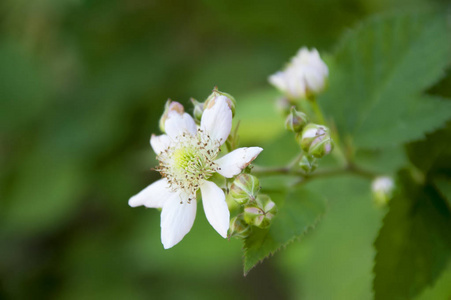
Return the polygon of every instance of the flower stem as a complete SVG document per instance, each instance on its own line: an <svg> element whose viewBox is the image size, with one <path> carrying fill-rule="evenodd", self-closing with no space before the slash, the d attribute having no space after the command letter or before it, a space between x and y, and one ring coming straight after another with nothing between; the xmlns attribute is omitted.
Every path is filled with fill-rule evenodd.
<svg viewBox="0 0 451 300"><path fill-rule="evenodd" d="M324 177L328 177L345 174L353 174L365 178L372 179L378 176L378 174L368 170L363 169L353 164L350 164L342 168L339 168L320 170L312 174L306 174L301 170L294 170L288 166L286 167L263 167L255 166L252 170L252 174L263 177L265 176L278 175L289 175L296 176L300 177L302 183L313 178Z"/></svg>

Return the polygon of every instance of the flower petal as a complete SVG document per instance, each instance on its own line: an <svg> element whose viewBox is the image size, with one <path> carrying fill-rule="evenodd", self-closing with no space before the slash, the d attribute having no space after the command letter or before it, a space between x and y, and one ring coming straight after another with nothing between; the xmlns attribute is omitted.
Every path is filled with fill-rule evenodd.
<svg viewBox="0 0 451 300"><path fill-rule="evenodd" d="M229 153L214 162L218 165L219 169L220 168L217 172L225 177L230 178L238 174L254 160L259 154L263 149L259 147L244 147L235 150Z"/></svg>
<svg viewBox="0 0 451 300"><path fill-rule="evenodd" d="M159 208L163 207L163 205L166 199L172 197L175 193L170 190L166 179L161 179L148 186L140 192L134 196L130 198L128 203L131 207L135 207L143 205L150 208Z"/></svg>
<svg viewBox="0 0 451 300"><path fill-rule="evenodd" d="M226 238L228 229L229 229L230 215L227 204L225 200L225 195L223 191L214 183L209 181L202 182L200 187L202 196L202 200L204 209L207 219L212 226L222 237Z"/></svg>
<svg viewBox="0 0 451 300"><path fill-rule="evenodd" d="M171 143L171 140L168 135L162 134L164 135L155 136L157 135L152 134L150 141L150 143L155 153L158 155L169 147Z"/></svg>
<svg viewBox="0 0 451 300"><path fill-rule="evenodd" d="M184 133L188 133L192 135L196 135L197 129L194 119L190 115L186 113L180 114L175 111L170 111L167 119L165 122L165 130L168 136L174 140L178 136L182 135Z"/></svg>
<svg viewBox="0 0 451 300"><path fill-rule="evenodd" d="M232 112L229 106L227 101L227 97L223 96L218 96L213 100L214 102L211 107L207 107L204 111L201 120L201 129L213 139L220 141L221 146L225 142L230 133L232 126Z"/></svg>
<svg viewBox="0 0 451 300"><path fill-rule="evenodd" d="M195 199L188 203L188 197L184 192L177 194L177 196L167 199L161 214L161 240L165 249L169 249L181 241L186 234L190 231L195 220L197 203Z"/></svg>

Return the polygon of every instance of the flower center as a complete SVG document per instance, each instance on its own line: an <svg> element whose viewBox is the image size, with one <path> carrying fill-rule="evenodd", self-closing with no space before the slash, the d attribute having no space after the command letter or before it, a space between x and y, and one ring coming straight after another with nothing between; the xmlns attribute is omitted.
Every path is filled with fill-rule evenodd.
<svg viewBox="0 0 451 300"><path fill-rule="evenodd" d="M215 140L211 139L209 135L199 129L195 136L185 133L177 137L165 151L158 155L159 165L157 169L167 180L172 191L182 191L188 194L188 202L194 199L202 181L209 178L219 169L214 161L220 150L220 142Z"/></svg>

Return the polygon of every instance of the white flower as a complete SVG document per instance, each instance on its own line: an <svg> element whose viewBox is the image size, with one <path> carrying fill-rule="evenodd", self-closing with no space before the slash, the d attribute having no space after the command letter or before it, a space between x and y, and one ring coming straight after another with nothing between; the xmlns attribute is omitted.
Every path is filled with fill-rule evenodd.
<svg viewBox="0 0 451 300"><path fill-rule="evenodd" d="M309 51L307 48L303 47L298 52L296 56L292 58L290 62L285 69L274 74L269 77L269 82L272 84L285 94L289 99L297 99L306 98L311 94L316 94L320 92L324 89L325 83L328 76L328 67L321 59L317 50L315 49Z"/></svg>
<svg viewBox="0 0 451 300"><path fill-rule="evenodd" d="M150 185L129 200L129 205L133 207L142 205L154 208L162 208L161 219L161 239L165 249L173 247L191 230L196 214L196 191L200 189L204 209L207 219L212 226L222 237L226 238L229 227L230 214L225 199L225 194L216 184L207 180L216 172L225 177L230 178L238 174L257 157L263 149L258 147L242 148L237 149L216 160L220 147L226 141L232 126L232 113L225 96L220 96L210 103L203 113L201 120L200 128L197 127L192 117L186 113L182 113L175 111L170 112L165 123L166 134L158 136L152 135L150 142L152 147L156 153L160 164L157 169L164 177Z"/></svg>

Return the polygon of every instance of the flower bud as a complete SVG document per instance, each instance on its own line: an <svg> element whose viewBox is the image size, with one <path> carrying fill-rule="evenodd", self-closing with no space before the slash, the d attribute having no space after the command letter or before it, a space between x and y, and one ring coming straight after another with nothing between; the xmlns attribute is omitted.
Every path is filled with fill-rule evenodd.
<svg viewBox="0 0 451 300"><path fill-rule="evenodd" d="M258 178L249 174L244 173L237 176L232 184L230 188L230 194L236 202L242 205L246 204L250 201L254 201L260 188L259 182Z"/></svg>
<svg viewBox="0 0 451 300"><path fill-rule="evenodd" d="M291 109L290 113L287 117L285 123L285 127L286 129L297 133L302 131L302 130L308 122L308 118L306 114L305 113L296 111L294 105Z"/></svg>
<svg viewBox="0 0 451 300"><path fill-rule="evenodd" d="M230 224L228 237L246 238L250 233L251 229L250 225L246 223L244 219L243 214L240 214L235 217L231 219Z"/></svg>
<svg viewBox="0 0 451 300"><path fill-rule="evenodd" d="M299 164L299 165L307 174L311 173L316 170L317 166L318 166L316 158L310 155L304 155L301 160Z"/></svg>
<svg viewBox="0 0 451 300"><path fill-rule="evenodd" d="M254 203L249 203L244 209L244 219L248 224L256 226L262 228L269 228L272 219L277 212L277 207L273 201L271 200L269 196L265 195L259 195Z"/></svg>
<svg viewBox="0 0 451 300"><path fill-rule="evenodd" d="M171 111L174 111L180 114L181 115L183 115L184 111L184 106L179 103L168 99L165 105L165 109L164 112L159 121L159 127L162 132L165 132L165 121L167 120L168 116Z"/></svg>
<svg viewBox="0 0 451 300"><path fill-rule="evenodd" d="M204 103L204 107L203 108L205 109L214 105L214 100L218 97L225 97L228 104L232 112L232 118L235 114L235 111L236 103L235 99L229 94L221 92L215 87L213 90L212 94L210 95Z"/></svg>
<svg viewBox="0 0 451 300"><path fill-rule="evenodd" d="M327 137L318 142L313 142L309 150L309 153L313 156L317 158L321 158L326 155L330 153L333 149L334 145L333 141L330 136L327 136Z"/></svg>
<svg viewBox="0 0 451 300"><path fill-rule="evenodd" d="M194 120L198 123L200 123L202 116L204 108L204 103L199 102L193 98L190 99L193 104L194 107L193 112Z"/></svg>
<svg viewBox="0 0 451 300"><path fill-rule="evenodd" d="M274 74L269 77L269 82L291 99L303 99L321 92L325 87L328 76L328 67L321 59L317 50L315 49L309 51L305 46L298 51L296 56L291 59L291 61L284 70Z"/></svg>
<svg viewBox="0 0 451 300"><path fill-rule="evenodd" d="M320 158L328 154L332 151L334 146L333 141L330 136L329 129L324 126L310 123L303 129L302 133L297 136L298 143L299 143L303 151L317 158Z"/></svg>
<svg viewBox="0 0 451 300"><path fill-rule="evenodd" d="M379 206L385 206L392 196L394 187L394 183L392 179L389 177L385 176L381 176L374 179L372 183L372 190L375 203Z"/></svg>

